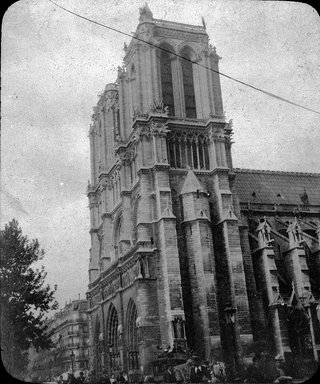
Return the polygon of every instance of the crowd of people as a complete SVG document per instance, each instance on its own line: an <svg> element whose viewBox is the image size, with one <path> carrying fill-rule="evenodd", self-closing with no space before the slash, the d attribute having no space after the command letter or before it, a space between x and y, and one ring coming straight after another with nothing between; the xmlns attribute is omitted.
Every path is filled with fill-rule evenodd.
<svg viewBox="0 0 320 384"><path fill-rule="evenodd" d="M288 370L283 356L277 356L272 358L270 355L263 353L257 353L253 358L251 363L230 375L226 373L224 362L213 362L210 364L206 361L202 361L199 359L190 359L185 363L175 367L168 366L163 375L163 383L175 383L179 384L186 383L236 383L259 384L292 384L292 377L288 375Z"/></svg>
<svg viewBox="0 0 320 384"><path fill-rule="evenodd" d="M281 355L271 359L269 355L263 353L259 353L254 356L251 363L238 372L236 377L229 377L226 373L224 362L211 362L205 361L195 358L190 358L183 364L176 366L172 366L168 365L163 373L162 377L155 377L152 375L146 375L139 380L139 384L146 383L175 383L179 384L192 383L234 383L261 384L292 384L292 377L288 376L284 359ZM136 383L138 380L129 380L128 375L124 372L110 375L105 371L98 375L92 372L86 375L81 371L79 377L75 377L72 373L68 373L68 377L65 381L61 375L56 384L119 384Z"/></svg>
<svg viewBox="0 0 320 384"><path fill-rule="evenodd" d="M124 372L120 372L118 375L112 374L110 376L105 372L99 375L98 375L93 372L89 373L85 376L84 372L80 372L79 376L77 378L73 373L69 373L67 378L65 381L62 374L57 381L57 384L124 384L128 383L128 376Z"/></svg>

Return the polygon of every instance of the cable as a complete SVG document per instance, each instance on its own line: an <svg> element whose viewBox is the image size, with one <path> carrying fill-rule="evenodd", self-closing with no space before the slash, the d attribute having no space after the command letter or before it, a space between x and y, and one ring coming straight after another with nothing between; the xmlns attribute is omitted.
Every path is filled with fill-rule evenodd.
<svg viewBox="0 0 320 384"><path fill-rule="evenodd" d="M84 16L78 14L60 5L51 0L48 0L52 3L61 9L73 15L95 24L123 35L142 42L163 51L176 56L184 60L192 63L210 71L218 74L224 77L248 87L264 94L268 96L287 103L295 106L312 112L320 115L319 111L306 107L282 97L247 83L237 79L219 71L213 69L187 58L182 56L163 47L160 47L157 45L148 41L146 41L136 36L127 33L115 28L111 27L88 18Z"/></svg>

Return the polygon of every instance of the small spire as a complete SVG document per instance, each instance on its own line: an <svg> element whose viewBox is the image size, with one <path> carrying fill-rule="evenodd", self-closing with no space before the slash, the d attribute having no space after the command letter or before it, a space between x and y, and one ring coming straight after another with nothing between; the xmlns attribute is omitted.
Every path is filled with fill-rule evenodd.
<svg viewBox="0 0 320 384"><path fill-rule="evenodd" d="M151 21L153 20L153 15L147 3L146 2L144 6L139 8L140 15L139 20L140 22Z"/></svg>
<svg viewBox="0 0 320 384"><path fill-rule="evenodd" d="M205 20L203 16L201 16L201 18L202 24L205 30L206 30L206 24Z"/></svg>

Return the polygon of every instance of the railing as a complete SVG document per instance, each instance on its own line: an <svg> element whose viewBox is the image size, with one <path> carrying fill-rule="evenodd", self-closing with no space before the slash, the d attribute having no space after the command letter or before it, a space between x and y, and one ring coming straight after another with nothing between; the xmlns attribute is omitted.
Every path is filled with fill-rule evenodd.
<svg viewBox="0 0 320 384"><path fill-rule="evenodd" d="M205 30L203 26L190 25L181 23L166 21L159 19L153 19L154 23L162 27L167 27L177 29L182 29L187 31L198 32L205 32Z"/></svg>

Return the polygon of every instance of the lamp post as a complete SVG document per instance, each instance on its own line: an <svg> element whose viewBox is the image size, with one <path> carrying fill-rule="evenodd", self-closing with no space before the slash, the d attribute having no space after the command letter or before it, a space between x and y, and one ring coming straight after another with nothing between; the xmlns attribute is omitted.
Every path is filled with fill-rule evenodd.
<svg viewBox="0 0 320 384"><path fill-rule="evenodd" d="M232 363L233 367L232 368L234 372L234 374L238 367L239 368L238 354L236 338L235 331L235 318L236 308L231 305L231 303L227 303L227 304L224 310L225 318L227 324L231 329L231 334L233 353L233 359Z"/></svg>
<svg viewBox="0 0 320 384"><path fill-rule="evenodd" d="M74 363L75 355L73 351L72 351L70 355L71 363L72 374L74 371Z"/></svg>

